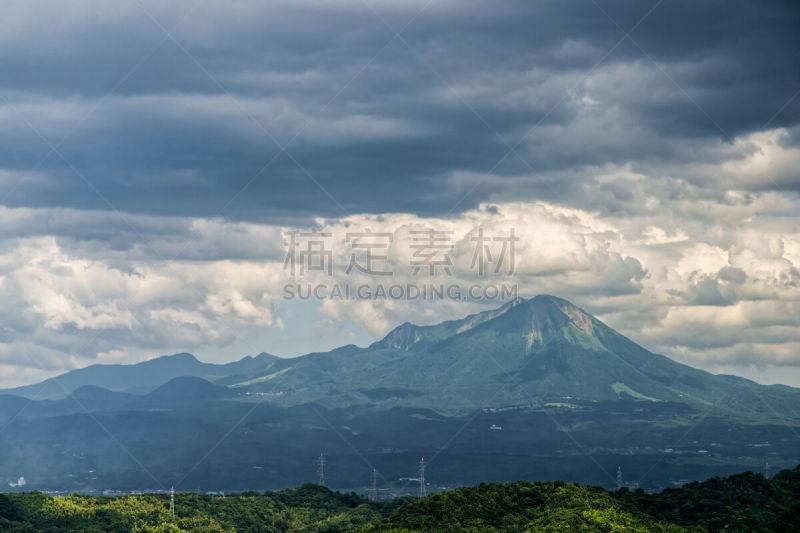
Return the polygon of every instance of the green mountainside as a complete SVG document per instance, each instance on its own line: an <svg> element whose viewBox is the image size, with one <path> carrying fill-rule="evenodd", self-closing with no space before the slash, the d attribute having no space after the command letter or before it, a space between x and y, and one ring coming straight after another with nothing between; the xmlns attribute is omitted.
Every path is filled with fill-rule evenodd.
<svg viewBox="0 0 800 533"><path fill-rule="evenodd" d="M342 494L311 484L275 492L251 492L227 496L181 493L175 494L175 517L170 512L170 496L162 493L111 497L68 496L55 498L37 492L0 495L0 531L11 533L190 532L295 532L428 533L461 532L484 533L500 532L671 533L694 532L787 532L800 531L800 467L782 472L769 479L749 472L726 478L718 478L656 493L622 490L610 492L600 488L562 482L522 482L485 484L441 492L421 499L404 498L382 502L368 501L354 494Z"/></svg>
<svg viewBox="0 0 800 533"><path fill-rule="evenodd" d="M300 358L271 360L265 367L247 374L226 378L220 382L237 389L270 394L276 402L287 406L316 401L331 406L374 405L382 407L424 407L451 415L488 407L536 406L573 399L588 401L608 401L627 398L638 400L680 402L702 409L717 405L735 414L765 417L793 415L800 399L800 390L781 386L764 386L734 376L718 376L676 362L641 347L566 300L544 295L527 300L515 299L500 308L432 326L402 325L368 348L344 347L327 353L311 354Z"/></svg>

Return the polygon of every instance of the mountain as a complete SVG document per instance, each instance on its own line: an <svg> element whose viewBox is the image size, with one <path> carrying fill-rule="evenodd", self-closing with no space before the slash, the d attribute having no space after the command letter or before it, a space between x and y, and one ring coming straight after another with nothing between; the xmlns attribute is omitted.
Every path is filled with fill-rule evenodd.
<svg viewBox="0 0 800 533"><path fill-rule="evenodd" d="M566 300L542 294L530 299L515 299L498 308L429 326L402 324L368 347L344 346L331 351L292 358L279 358L265 353L223 365L202 363L189 353L166 356L134 365L92 365L37 384L0 392L35 399L63 399L80 387L95 386L118 392L145 394L178 377L197 377L243 393L266 395L271 403L286 406L315 402L331 407L370 406L376 408L406 407L430 408L444 414L463 414L485 408L523 408L630 399L639 401L680 403L702 410L712 407L740 415L777 418L788 416L795 419L800 397L800 390L783 386L763 386L736 376L715 375L679 363L645 349Z"/></svg>
<svg viewBox="0 0 800 533"><path fill-rule="evenodd" d="M800 461L800 390L783 386L763 386L735 376L715 375L683 365L641 347L566 300L550 296L511 300L500 308L429 326L402 324L368 347L349 346L289 359L265 355L225 365L208 365L185 353L133 365L97 365L0 396L0 483L14 490L65 490L98 493L106 489L139 490L175 484L176 489L234 490L283 488L316 478L316 461L321 450L329 459L325 470L332 486L350 489L364 486L370 478L364 462L374 465L388 483L405 495L416 491L412 481L420 457L425 457L429 479L440 489L491 481L566 479L591 485L617 486L616 469L623 470L626 482L650 491L747 469L795 467ZM47 386L61 392L61 398L49 399ZM14 485L21 476L28 482L24 489Z"/></svg>
<svg viewBox="0 0 800 533"><path fill-rule="evenodd" d="M186 407L196 408L206 403L234 398L241 395L240 393L226 387L215 385L201 378L189 376L181 376L173 379L153 391L130 402L125 406L129 409L172 409Z"/></svg>
<svg viewBox="0 0 800 533"><path fill-rule="evenodd" d="M220 383L254 392L270 393L284 406L313 402L342 407L364 405L428 407L447 414L467 413L476 409L607 401L623 399L684 403L700 409L716 405L734 412L766 416L792 414L800 401L800 390L782 386L763 386L741 378L707 373L648 351L569 302L556 297L543 295L528 300L516 299L497 309L431 326L403 324L367 348L352 347L291 359L273 359L263 368L234 380L227 378Z"/></svg>
<svg viewBox="0 0 800 533"><path fill-rule="evenodd" d="M37 400L65 398L81 387L93 386L119 392L147 393L177 377L188 376L204 378L212 381L221 377L251 372L278 358L269 354L263 353L255 357L248 356L238 361L226 364L212 364L200 362L193 355L186 353L160 357L132 365L115 364L111 365L96 364L85 368L73 370L59 376L31 385L4 390L0 390L0 394L15 395Z"/></svg>
<svg viewBox="0 0 800 533"><path fill-rule="evenodd" d="M242 394L232 389L215 385L204 379L190 376L183 376L175 378L144 395L140 395L115 391L92 385L81 386L63 399L51 400L33 400L24 397L11 395L0 395L0 426L14 419L50 418L56 416L104 412L122 412L146 410L170 411L174 409L197 408L212 402L238 397Z"/></svg>
<svg viewBox="0 0 800 533"><path fill-rule="evenodd" d="M100 409L105 410L109 410L118 409L132 402L138 396L128 393L113 391L100 387L92 385L84 385L73 391L63 402L68 404L72 402L76 404L83 410L91 411Z"/></svg>

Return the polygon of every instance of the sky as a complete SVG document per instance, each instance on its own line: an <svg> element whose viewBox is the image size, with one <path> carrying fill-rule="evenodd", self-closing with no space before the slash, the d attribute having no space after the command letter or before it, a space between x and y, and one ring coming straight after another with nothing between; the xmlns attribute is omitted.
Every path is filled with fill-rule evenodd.
<svg viewBox="0 0 800 533"><path fill-rule="evenodd" d="M448 1L296 0L285 2L6 0L0 33L0 387L18 386L93 363L129 363L184 350L216 363L264 352L289 357L351 343L367 345L404 321L427 325L500 305L502 299L463 294L467 287L513 287L520 297L551 294L567 298L648 349L713 372L735 373L765 383L800 384L800 6L795 1ZM329 295L331 286L405 286L405 297L340 299ZM409 298L407 287L442 283L463 288L458 298ZM324 250L320 271L289 261L291 250ZM296 285L325 286L323 297L288 297ZM436 232L439 248L420 248L427 231ZM367 252L376 262L363 268Z"/></svg>

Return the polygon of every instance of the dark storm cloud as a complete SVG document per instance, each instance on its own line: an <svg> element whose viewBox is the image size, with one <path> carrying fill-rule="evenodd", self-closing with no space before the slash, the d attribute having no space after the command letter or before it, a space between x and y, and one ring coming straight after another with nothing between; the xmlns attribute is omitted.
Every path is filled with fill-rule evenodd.
<svg viewBox="0 0 800 533"><path fill-rule="evenodd" d="M1 40L0 160L7 171L44 177L2 184L2 203L14 206L55 206L96 209L115 208L131 212L271 220L362 212L400 211L433 214L464 209L509 190L526 190L534 198L556 199L568 205L585 196L585 166L706 162L710 151L701 148L769 127L791 127L800 122L800 98L783 107L800 87L800 9L792 2L599 2L520 2L505 4L413 3L393 8L369 3L218 4L184 2L99 8L90 3L46 4L12 2ZM626 202L625 191L606 187L610 210ZM541 180L542 186L521 189L514 185L517 176ZM164 35L175 26L176 43ZM398 39L386 25L398 30L407 25ZM69 163L50 151L49 141ZM490 169L498 177L480 179Z"/></svg>

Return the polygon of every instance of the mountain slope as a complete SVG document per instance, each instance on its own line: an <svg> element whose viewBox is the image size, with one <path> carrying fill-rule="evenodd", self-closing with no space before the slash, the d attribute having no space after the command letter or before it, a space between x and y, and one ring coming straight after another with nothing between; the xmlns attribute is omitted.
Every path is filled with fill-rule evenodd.
<svg viewBox="0 0 800 533"><path fill-rule="evenodd" d="M262 370L228 385L253 391L273 393L283 404L294 404L312 401L339 406L369 404L429 407L445 413L459 413L487 407L540 406L545 404L624 399L687 403L699 409L719 408L766 415L791 413L800 400L800 391L787 387L769 387L731 376L717 376L676 362L641 347L566 300L544 295L527 300L517 299L500 308L455 321L424 327L404 324L367 348L342 350L271 362Z"/></svg>
<svg viewBox="0 0 800 533"><path fill-rule="evenodd" d="M569 531L592 532L610 532L685 533L685 529L676 525L654 520L626 502L619 502L608 492L598 487L589 487L563 482L521 482L498 484L485 484L434 494L422 499L407 501L387 518L363 528L363 532L418 532L441 533L457 531L479 531L488 533L541 531L546 532Z"/></svg>

